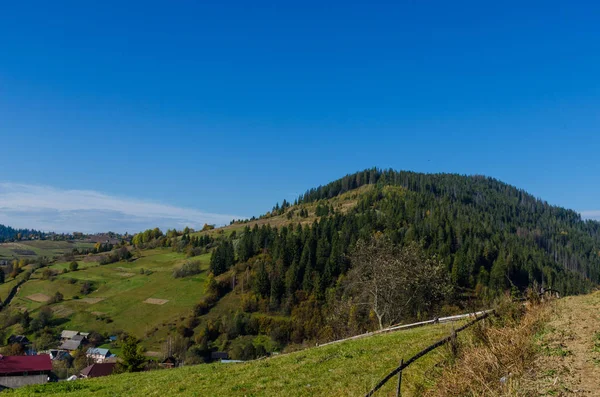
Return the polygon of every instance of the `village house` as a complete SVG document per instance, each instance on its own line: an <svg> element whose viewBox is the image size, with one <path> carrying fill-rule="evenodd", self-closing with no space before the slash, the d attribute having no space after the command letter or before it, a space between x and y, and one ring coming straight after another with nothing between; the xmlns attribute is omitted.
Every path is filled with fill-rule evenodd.
<svg viewBox="0 0 600 397"><path fill-rule="evenodd" d="M59 347L60 350L66 350L70 352L72 352L78 350L81 345L81 341L68 339L70 340L68 340L64 341Z"/></svg>
<svg viewBox="0 0 600 397"><path fill-rule="evenodd" d="M112 355L109 350L110 349L98 348L91 348L87 350L86 355L89 358L93 360L97 363L101 363L105 362L108 358L112 356Z"/></svg>
<svg viewBox="0 0 600 397"><path fill-rule="evenodd" d="M79 331L63 330L61 333L61 341L66 341L72 339L74 336L79 335Z"/></svg>
<svg viewBox="0 0 600 397"><path fill-rule="evenodd" d="M95 363L81 370L80 375L81 378L91 378L107 376L113 374L116 364L114 363Z"/></svg>
<svg viewBox="0 0 600 397"><path fill-rule="evenodd" d="M63 350L52 349L44 353L51 355L50 356L50 357L52 361L57 360L67 360L71 358L71 357L68 351L64 350Z"/></svg>
<svg viewBox="0 0 600 397"><path fill-rule="evenodd" d="M166 369L174 368L178 366L178 360L172 356L169 356L159 363L159 366Z"/></svg>
<svg viewBox="0 0 600 397"><path fill-rule="evenodd" d="M48 382L52 369L52 363L49 355L25 356L4 356L0 355L0 389L5 388L16 388L29 385L40 384L44 384Z"/></svg>
<svg viewBox="0 0 600 397"><path fill-rule="evenodd" d="M20 335L11 335L8 339L8 341L7 341L9 345L14 344L19 344L24 348L25 348L30 345L30 341L29 340L26 336Z"/></svg>

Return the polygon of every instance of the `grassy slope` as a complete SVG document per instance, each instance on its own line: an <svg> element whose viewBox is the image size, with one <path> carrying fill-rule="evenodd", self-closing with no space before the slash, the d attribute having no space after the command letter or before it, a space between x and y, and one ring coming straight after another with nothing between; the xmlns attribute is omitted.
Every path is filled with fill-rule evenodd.
<svg viewBox="0 0 600 397"><path fill-rule="evenodd" d="M126 374L81 381L20 389L14 392L18 397L42 393L46 395L85 396L89 395L102 396L124 395L143 396L181 395L186 396L280 396L288 395L307 396L357 396L362 395L399 363L400 359L409 357L423 348L447 335L452 328L452 324L441 324L341 343L242 364L212 364L135 374ZM441 350L426 356L418 361L404 373L403 392L412 395L416 385L423 381L423 377L440 359ZM377 394L383 396L395 393L395 382L390 382Z"/></svg>
<svg viewBox="0 0 600 397"><path fill-rule="evenodd" d="M0 243L0 259L10 259L16 257L27 257L46 256L50 258L54 256L59 256L70 251L74 248L91 248L95 245L89 242L67 241L35 240L31 241L27 241L4 243Z"/></svg>
<svg viewBox="0 0 600 397"><path fill-rule="evenodd" d="M173 270L187 260L183 254L174 253L169 250L156 249L142 252L143 257L133 262L122 262L101 266L91 263L81 262L82 270L57 275L53 280L40 280L39 275L40 271L36 272L30 281L26 281L10 306L28 308L34 317L37 310L44 304L30 300L28 296L39 293L51 296L58 290L64 295L64 301L50 306L58 317L63 319L61 328L87 331L112 332L118 330L125 330L143 339L146 347L150 349L159 348L161 339L176 327L177 321L182 317L188 315L192 308L202 297L206 272L196 276L179 279L172 278ZM82 295L80 289L85 280L93 283L95 290L87 296ZM147 298L155 298L169 300L163 306L144 303ZM208 270L209 254L193 258L202 262ZM51 266L57 270L64 268L67 264L60 263ZM151 274L140 274L141 269L150 270ZM1 289L0 294L6 289L6 295L11 283ZM98 302L90 302L89 299L99 298ZM104 321L108 316L113 322ZM75 284L70 283L71 278L76 280Z"/></svg>
<svg viewBox="0 0 600 397"><path fill-rule="evenodd" d="M246 222L239 222L223 227L205 232L200 232L192 233L192 235L198 236L205 233L212 234L223 234L228 235L235 231L240 232L247 226L251 228L255 225L261 226L269 224L273 227L281 227L286 225L311 224L318 219L315 212L319 202L300 205L290 207L284 215L270 216ZM344 213L354 207L357 203L360 195L373 189L374 185L366 185L322 202L333 206L336 211L340 211ZM308 217L305 218L299 217L297 213L302 207L308 211ZM287 212L296 210L296 214L290 219L287 218Z"/></svg>
<svg viewBox="0 0 600 397"><path fill-rule="evenodd" d="M70 264L65 262L54 264L50 267L60 273L52 280L40 280L41 270L35 273L30 280L23 285L10 306L28 310L35 316L37 311L45 303L32 301L27 297L39 293L52 297L59 290L66 300L51 306L59 320L61 329L95 330L100 332L127 331L143 339L145 347L151 350L158 349L162 340L175 331L178 321L189 314L193 307L202 298L206 272L196 276L175 280L171 275L174 269L186 260L185 255L173 252L167 249L140 250L142 257L134 262L123 262L102 266L94 262L79 261L79 271L61 274ZM26 249L34 251L37 256L43 255L51 257L69 251L74 247L92 246L92 243L53 241L29 241L25 242L0 244L0 255L15 256L13 249ZM315 213L317 203L293 207L287 211L305 208L310 216L301 219L297 214L290 220L286 215L272 216L246 223L238 223L204 233L226 234L242 230L247 226L270 224L275 227L297 223L308 224L317 220ZM360 195L374 187L365 186L326 201L338 211L346 212L356 204ZM205 318L217 318L239 308L239 295L227 294ZM80 291L81 285L86 281L93 283L96 289L89 295L83 296ZM0 298L5 298L16 281L11 280L0 286ZM146 298L156 298L170 300L165 305L157 305L142 303ZM211 254L193 258L201 260L207 270ZM139 274L141 269L149 270L153 273L149 275ZM92 304L87 298L103 299ZM70 279L78 280L73 285ZM106 317L113 321L107 323Z"/></svg>

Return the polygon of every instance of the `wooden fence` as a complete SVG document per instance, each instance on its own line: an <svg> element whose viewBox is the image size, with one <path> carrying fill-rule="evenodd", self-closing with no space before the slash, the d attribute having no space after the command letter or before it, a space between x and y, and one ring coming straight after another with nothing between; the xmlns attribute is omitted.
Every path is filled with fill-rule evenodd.
<svg viewBox="0 0 600 397"><path fill-rule="evenodd" d="M398 380L396 393L397 397L401 395L401 391L402 371L407 367L423 356L436 349L454 340L459 332L461 332L472 326L478 322L488 317L496 311L492 309L484 312L473 320L453 331L452 334L441 340L429 346L416 354L407 360L406 361L402 360L399 366L393 370L374 386L375 387L366 394L366 397L370 397L371 396L389 381L397 375L398 375Z"/></svg>
<svg viewBox="0 0 600 397"><path fill-rule="evenodd" d="M491 309L484 311L470 314L454 316L402 326L394 326L379 332L388 332L396 330L405 329L409 327L419 326L439 322L455 321L467 317L475 316L475 319L453 331L451 335L429 346L416 354L404 362L404 358L398 367L393 370L380 381L376 384L374 388L367 393L365 397L370 397L390 380L398 374L398 380L396 392L396 396L401 396L402 371L418 359L430 352L454 340L459 332L463 331L484 319L495 313L495 309ZM537 294L542 298L545 296L560 298L559 291L552 289L543 289ZM526 301L527 298L516 299L519 301ZM366 335L360 335L358 337L368 336Z"/></svg>

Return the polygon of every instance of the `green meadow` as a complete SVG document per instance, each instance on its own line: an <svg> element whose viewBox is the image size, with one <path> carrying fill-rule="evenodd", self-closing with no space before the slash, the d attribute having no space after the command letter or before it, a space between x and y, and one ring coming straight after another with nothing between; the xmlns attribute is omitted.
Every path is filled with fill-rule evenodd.
<svg viewBox="0 0 600 397"><path fill-rule="evenodd" d="M41 240L34 240L30 241L25 241L4 243L0 243L0 259L11 259L17 257L22 258L44 256L51 258L57 256L63 255L64 253L72 251L73 248L92 248L95 243L76 241L63 241Z"/></svg>
<svg viewBox="0 0 600 397"><path fill-rule="evenodd" d="M132 262L120 262L101 266L94 262L79 261L80 270L63 273L63 269L68 268L69 263L59 263L51 266L57 273L53 278L43 280L41 276L43 269L38 269L22 287L11 303L11 307L28 309L33 317L41 306L45 305L44 297L51 298L57 291L63 295L63 301L49 305L61 323L61 328L85 331L110 332L122 330L133 334L143 340L144 346L149 349L159 349L161 340L174 331L179 322L188 315L194 306L202 297L211 255L207 254L188 259L184 255L164 249L141 251L142 257ZM172 275L173 271L187 260L196 260L202 263L204 271L196 276L175 279ZM10 281L0 286L0 297L5 297L15 281ZM91 292L84 295L83 290L86 284L90 286Z"/></svg>
<svg viewBox="0 0 600 397"><path fill-rule="evenodd" d="M400 359L406 359L436 341L448 335L452 329L451 323L431 326L375 336L306 350L261 360L238 364L206 364L175 369L117 375L101 378L29 387L12 391L13 395L20 396L46 395L51 396L134 396L162 396L166 395L201 396L362 396L369 390L385 375L399 364ZM413 395L424 387L431 386L432 373L436 364L442 360L445 350L441 348L421 358L403 373L403 394ZM378 396L395 395L396 380L394 379L378 392Z"/></svg>

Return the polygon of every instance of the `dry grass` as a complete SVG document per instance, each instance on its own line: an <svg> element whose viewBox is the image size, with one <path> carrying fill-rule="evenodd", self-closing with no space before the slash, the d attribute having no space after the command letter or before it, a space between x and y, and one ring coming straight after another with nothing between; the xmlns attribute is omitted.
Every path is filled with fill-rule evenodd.
<svg viewBox="0 0 600 397"><path fill-rule="evenodd" d="M162 305L168 302L170 300L151 298L149 298L143 301L145 303L158 305Z"/></svg>
<svg viewBox="0 0 600 397"><path fill-rule="evenodd" d="M467 396L478 396L533 395L520 387L520 379L533 369L537 352L535 336L549 319L550 308L548 304L534 304L524 307L520 304L505 302L498 307L498 316L477 325L460 337L457 345L448 352L448 359L434 388L427 391L425 395L434 397Z"/></svg>
<svg viewBox="0 0 600 397"><path fill-rule="evenodd" d="M522 388L529 390L537 395L562 396L573 395L600 396L600 291L592 294L566 297L557 301L550 320L544 328L537 336L538 355L535 371L525 378L522 383Z"/></svg>
<svg viewBox="0 0 600 397"><path fill-rule="evenodd" d="M89 298L83 298L78 301L90 304L95 304L100 302L104 300L106 298L100 297L93 298L87 297Z"/></svg>
<svg viewBox="0 0 600 397"><path fill-rule="evenodd" d="M26 298L32 301L38 302L42 302L42 303L46 302L50 300L50 297L44 294L40 293L36 293L28 296L26 296Z"/></svg>

